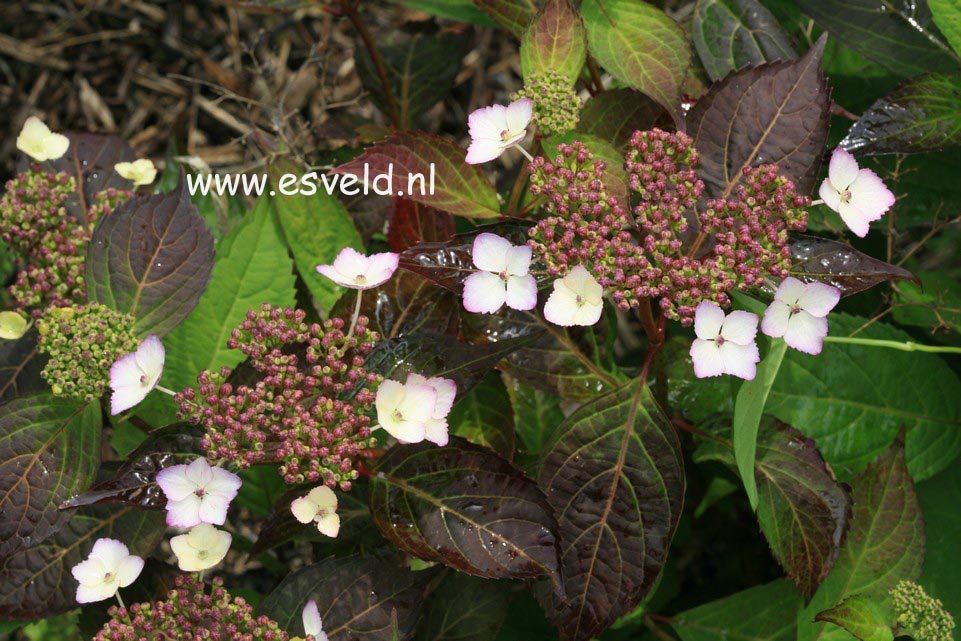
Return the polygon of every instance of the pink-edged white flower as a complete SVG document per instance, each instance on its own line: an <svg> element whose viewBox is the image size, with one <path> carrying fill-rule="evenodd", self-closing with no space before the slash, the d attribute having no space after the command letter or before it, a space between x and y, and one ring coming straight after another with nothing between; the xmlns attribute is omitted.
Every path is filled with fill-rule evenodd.
<svg viewBox="0 0 961 641"><path fill-rule="evenodd" d="M527 134L527 127L531 120L533 112L533 102L527 98L520 98L506 106L497 104L477 109L469 115L468 123L471 141L466 158L467 164L480 164L497 158L507 149L521 142Z"/></svg>
<svg viewBox="0 0 961 641"><path fill-rule="evenodd" d="M368 257L350 247L346 247L339 252L332 265L320 265L316 267L317 271L342 286L353 289L362 290L370 289L378 286L389 280L399 265L399 254L390 252L374 254Z"/></svg>
<svg viewBox="0 0 961 641"><path fill-rule="evenodd" d="M336 494L328 486L321 486L313 489L305 496L295 499L291 504L290 508L293 515L300 523L307 524L312 522L316 524L318 531L326 536L334 538L338 535L340 527L340 517L336 512L338 504Z"/></svg>
<svg viewBox="0 0 961 641"><path fill-rule="evenodd" d="M100 538L95 543L87 559L72 567L71 572L79 584L76 595L77 602L82 604L100 601L111 598L123 587L127 587L135 581L143 569L144 559L138 556L130 554L126 545L118 540L107 538Z"/></svg>
<svg viewBox="0 0 961 641"><path fill-rule="evenodd" d="M564 277L553 282L554 289L544 307L544 315L547 320L555 324L567 327L576 325L583 326L593 325L600 319L603 308L603 288L583 265L577 265Z"/></svg>
<svg viewBox="0 0 961 641"><path fill-rule="evenodd" d="M880 219L895 202L895 197L880 178L870 169L860 168L854 156L839 146L833 151L829 166L828 176L822 183L819 190L820 197L828 207L837 212L848 227L856 236L863 237L867 235L870 222Z"/></svg>
<svg viewBox="0 0 961 641"><path fill-rule="evenodd" d="M302 612L302 618L305 634L313 637L315 641L329 641L327 634L323 631L321 618L317 604L315 600L311 599L307 603Z"/></svg>
<svg viewBox="0 0 961 641"><path fill-rule="evenodd" d="M446 419L456 394L456 383L451 380L438 377L428 378L415 374L410 374L405 384L389 379L383 381L378 388L375 403L379 425L401 443L413 443L428 440L442 446L448 443L448 427Z"/></svg>
<svg viewBox="0 0 961 641"><path fill-rule="evenodd" d="M224 559L230 547L232 538L228 532L218 529L207 523L202 523L192 528L186 533L171 538L170 543L172 549L177 558L179 569L185 572L203 571L214 567Z"/></svg>
<svg viewBox="0 0 961 641"><path fill-rule="evenodd" d="M112 364L110 371L110 385L113 391L111 398L111 414L115 415L140 403L158 384L162 374L165 360L165 350L161 341L156 335L151 334L140 343L137 350L120 358Z"/></svg>
<svg viewBox="0 0 961 641"><path fill-rule="evenodd" d="M783 337L788 346L814 356L821 352L824 337L828 334L827 314L836 306L840 299L840 290L824 283L815 282L805 283L793 277L787 277L780 285L771 304L765 312L761 327L763 333L771 337Z"/></svg>
<svg viewBox="0 0 961 641"><path fill-rule="evenodd" d="M480 270L468 276L464 283L463 301L464 307L467 311L478 313L494 313L506 303L509 308L524 311L532 309L537 305L537 285L533 276L528 273L532 257L532 249L526 245L516 246L500 236L486 232L478 235L474 241L472 251L473 264Z"/></svg>
<svg viewBox="0 0 961 641"><path fill-rule="evenodd" d="M229 504L237 494L242 483L239 476L221 468L210 466L204 458L197 458L189 464L174 465L163 469L155 475L157 483L163 491L167 499L167 524L176 527L190 528L203 523L218 525L224 525Z"/></svg>
<svg viewBox="0 0 961 641"><path fill-rule="evenodd" d="M756 374L756 364L761 360L755 338L757 333L758 315L744 311L733 311L727 316L716 303L709 301L702 301L695 310L695 333L697 337L693 342L690 352L696 377L702 378L728 374L752 381Z"/></svg>
<svg viewBox="0 0 961 641"><path fill-rule="evenodd" d="M116 163L114 167L115 171L122 177L131 181L137 186L150 184L155 180L157 173L156 167L150 159L139 159L132 162L126 162Z"/></svg>
<svg viewBox="0 0 961 641"><path fill-rule="evenodd" d="M65 154L69 146L69 139L64 135L52 132L46 124L35 116L31 116L25 121L22 129L16 140L17 149L39 162L59 159Z"/></svg>

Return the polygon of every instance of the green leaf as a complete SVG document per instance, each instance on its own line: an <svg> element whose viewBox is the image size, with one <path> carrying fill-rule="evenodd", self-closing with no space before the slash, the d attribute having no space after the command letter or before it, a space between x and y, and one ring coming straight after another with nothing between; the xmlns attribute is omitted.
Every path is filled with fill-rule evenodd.
<svg viewBox="0 0 961 641"><path fill-rule="evenodd" d="M387 174L392 168L391 193L405 196L415 201L453 214L470 218L492 218L500 215L497 193L481 167L465 164L466 150L443 138L424 132L407 131L395 133L369 147L358 157L333 169L332 174L353 175L363 180L365 175Z"/></svg>
<svg viewBox="0 0 961 641"><path fill-rule="evenodd" d="M72 514L59 510L60 505L72 495L86 489L94 479L100 462L101 416L99 403L82 404L44 393L14 399L0 406L0 515L0 558L20 549L35 547L60 529Z"/></svg>
<svg viewBox="0 0 961 641"><path fill-rule="evenodd" d="M295 306L295 296L293 267L281 232L274 216L273 205L269 198L261 196L253 209L219 245L210 284L189 316L164 341L166 359L161 385L174 390L196 386L198 375L205 369L216 372L222 367L234 367L246 357L240 351L226 348L231 332L244 320L248 311L268 302L276 307ZM175 404L166 395L154 394L149 397L138 413L157 425L175 421Z"/></svg>
<svg viewBox="0 0 961 641"><path fill-rule="evenodd" d="M99 221L88 244L86 259L86 281L88 298L118 311L131 314L136 320L134 328L138 336L156 334L162 337L172 331L194 308L208 284L214 262L213 238L191 201L186 182L182 177L177 189L170 193L129 199Z"/></svg>
<svg viewBox="0 0 961 641"><path fill-rule="evenodd" d="M934 22L957 54L961 54L961 0L928 0L928 6Z"/></svg>
<svg viewBox="0 0 961 641"><path fill-rule="evenodd" d="M394 97L400 110L400 127L407 128L425 116L431 107L449 95L460 68L459 63L468 50L469 40L452 33L440 33L435 35L411 34L392 30L389 43L379 45L379 49ZM366 47L358 47L355 51L358 75L374 103L386 114L390 114L389 102L380 79ZM468 1L466 6L478 15L484 17Z"/></svg>
<svg viewBox="0 0 961 641"><path fill-rule="evenodd" d="M469 0L399 0L402 4L410 8L426 12L437 17L486 26L493 26L494 22L490 19Z"/></svg>
<svg viewBox="0 0 961 641"><path fill-rule="evenodd" d="M331 557L287 575L276 589L266 597L259 608L259 612L268 616L291 635L303 635L302 611L308 600L316 600L325 631L331 641L390 641L392 637L392 613L396 613L396 622L402 639L409 638L417 621L424 595L424 585L434 573L430 572L414 573L377 559L352 557L338 558Z"/></svg>
<svg viewBox="0 0 961 641"><path fill-rule="evenodd" d="M767 400L788 347L783 340L774 339L766 356L757 366L757 373L755 378L742 384L736 398L733 417L733 444L737 468L753 509L758 509L758 493L755 477L755 461L758 429Z"/></svg>
<svg viewBox="0 0 961 641"><path fill-rule="evenodd" d="M769 584L753 587L725 598L688 610L674 617L673 628L683 641L716 641L723 639L742 641L797 641L797 627L793 615L801 607L801 598L789 580L779 580Z"/></svg>
<svg viewBox="0 0 961 641"><path fill-rule="evenodd" d="M695 8L693 24L693 41L699 56L709 76L716 81L747 65L796 58L797 54L788 36L770 11L756 0L698 0Z"/></svg>
<svg viewBox="0 0 961 641"><path fill-rule="evenodd" d="M378 461L376 474L370 481L370 506L374 521L385 537L402 550L420 559L443 563L459 571L486 578L528 578L549 577L555 584L559 583L556 523L546 499L537 486L520 471L491 451L454 436L444 448L428 443L393 447Z"/></svg>
<svg viewBox="0 0 961 641"><path fill-rule="evenodd" d="M96 540L105 537L119 539L125 543L133 555L148 556L160 542L165 530L163 513L159 511L142 511L126 507L118 509L89 508L76 513L55 534L36 545L0 559L0 617L7 619L30 620L67 612L76 608L76 582L69 577L71 568L88 556Z"/></svg>
<svg viewBox="0 0 961 641"><path fill-rule="evenodd" d="M894 618L894 614L875 598L858 594L847 598L836 606L817 615L816 621L820 621L832 623L844 629L861 641L893 641L894 637L892 630Z"/></svg>
<svg viewBox="0 0 961 641"><path fill-rule="evenodd" d="M523 449L527 454L540 455L555 429L563 422L565 416L561 406L561 400L557 397L510 377L507 387L514 416L514 422L517 427L517 434L523 443Z"/></svg>
<svg viewBox="0 0 961 641"><path fill-rule="evenodd" d="M839 145L857 155L872 155L890 153L914 153L936 151L961 147L961 115L956 107L961 98L961 73L947 74L929 74L905 81L891 92L876 101L851 128Z"/></svg>
<svg viewBox="0 0 961 641"><path fill-rule="evenodd" d="M588 99L581 110L577 127L577 131L586 133L608 142L624 152L634 131L651 129L658 125L664 128L670 127L670 119L663 107L638 91L628 88L618 88L604 91ZM623 156L616 165L623 166Z"/></svg>
<svg viewBox="0 0 961 641"><path fill-rule="evenodd" d="M830 112L829 90L820 66L827 37L823 36L798 60L767 63L741 70L714 84L706 95L700 99L688 115L688 133L694 137L696 146L701 155L700 176L712 196L726 198L742 180L744 168L765 163L777 163L781 174L797 182L799 193L809 193L815 184L828 131Z"/></svg>
<svg viewBox="0 0 961 641"><path fill-rule="evenodd" d="M958 509L958 498L961 494L961 466L956 463L941 473L917 486L926 526L927 542L927 551L920 582L928 593L942 600L946 609L953 614L956 620L961 619L961 573L957 572L961 564L961 548L958 544L958 534L961 530L961 513Z"/></svg>
<svg viewBox="0 0 961 641"><path fill-rule="evenodd" d="M680 444L674 429L658 407L646 385L634 380L581 406L558 427L548 449L543 456L538 480L558 518L565 600L553 599L548 613L564 640L585 641L601 634L621 617L632 611L649 592L663 567L680 515L684 499L685 479Z"/></svg>
<svg viewBox="0 0 961 641"><path fill-rule="evenodd" d="M513 459L515 444L515 423L510 398L500 375L495 372L486 374L484 379L454 405L448 418L449 431L472 442L489 448L508 460Z"/></svg>
<svg viewBox="0 0 961 641"><path fill-rule="evenodd" d="M584 0L581 6L581 14L585 23L590 50L604 68L619 81L648 95L664 107L678 124L684 121L681 106L681 87L686 75L691 56L690 47L680 27L661 10L638 0Z"/></svg>
<svg viewBox="0 0 961 641"><path fill-rule="evenodd" d="M532 0L472 0L473 4L502 27L518 38L522 37L526 29L532 20L537 10L536 6Z"/></svg>
<svg viewBox="0 0 961 641"><path fill-rule="evenodd" d="M922 327L931 331L950 330L961 334L961 287L957 278L948 273L931 271L918 273L922 286L911 283L904 283L898 286L895 297L896 304L893 310L893 318L900 324Z"/></svg>
<svg viewBox="0 0 961 641"><path fill-rule="evenodd" d="M453 572L448 574L431 594L425 605L424 621L419 625L415 640L420 641L490 641L495 638L506 616L511 594L507 584L475 578L459 573Z"/></svg>
<svg viewBox="0 0 961 641"><path fill-rule="evenodd" d="M932 23L930 12L925 2L892 2L888 0L797 0L797 6L834 37L865 57L903 77L908 77L931 71L951 70L957 68L957 57L940 39L941 35Z"/></svg>
<svg viewBox="0 0 961 641"><path fill-rule="evenodd" d="M913 580L920 576L925 548L925 528L916 492L905 462L903 435L852 483L854 507L852 524L838 561L807 607L798 617L799 638L808 641L849 638L841 630L813 620L820 613L834 607L850 596L862 593L878 601L888 599L887 592L901 580Z"/></svg>
<svg viewBox="0 0 961 641"><path fill-rule="evenodd" d="M324 311L329 311L345 290L316 271L318 265L331 264L341 250L348 246L363 252L363 243L348 212L341 202L319 187L315 195L298 194L277 196L274 201L275 212L299 273L314 299L314 304ZM303 171L288 160L279 160L269 167L271 183L276 190L283 174L303 175Z"/></svg>
<svg viewBox="0 0 961 641"><path fill-rule="evenodd" d="M842 480L850 479L891 443L902 425L907 427L907 452L908 468L915 479L923 480L946 468L961 452L961 383L955 373L936 355L826 342L821 355L811 356L792 350L788 351L764 411L793 426L817 442L826 459ZM858 337L900 341L912 340L909 335L889 325L879 322L871 324L858 333ZM830 335L848 335L866 324L866 319L833 313L829 318Z"/></svg>
<svg viewBox="0 0 961 641"><path fill-rule="evenodd" d="M520 52L522 75L527 80L531 75L551 71L565 77L573 86L584 64L587 50L586 32L582 20L569 0L547 0L526 30L522 39Z"/></svg>

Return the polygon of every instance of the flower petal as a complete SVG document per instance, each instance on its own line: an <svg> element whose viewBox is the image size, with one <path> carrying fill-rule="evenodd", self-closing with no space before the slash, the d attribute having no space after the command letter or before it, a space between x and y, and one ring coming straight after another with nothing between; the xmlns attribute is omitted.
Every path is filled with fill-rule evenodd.
<svg viewBox="0 0 961 641"><path fill-rule="evenodd" d="M806 291L805 284L797 278L791 277L787 277L780 284L775 294L775 299L783 302L790 306L797 304Z"/></svg>
<svg viewBox="0 0 961 641"><path fill-rule="evenodd" d="M126 587L132 584L138 578L142 571L145 563L144 559L135 555L129 555L122 561L116 571L120 587Z"/></svg>
<svg viewBox="0 0 961 641"><path fill-rule="evenodd" d="M331 488L325 485L314 488L308 493L307 497L317 510L336 510L338 503L337 496Z"/></svg>
<svg viewBox="0 0 961 641"><path fill-rule="evenodd" d="M839 205L838 212L842 220L852 233L861 238L865 237L869 233L871 219L849 203L841 202Z"/></svg>
<svg viewBox="0 0 961 641"><path fill-rule="evenodd" d="M391 252L384 252L371 255L369 258L370 263L367 275L367 285L363 289L368 289L379 286L391 278L398 267L399 263L399 254Z"/></svg>
<svg viewBox="0 0 961 641"><path fill-rule="evenodd" d="M713 340L706 340L698 338L693 341L690 351L690 353L696 378L702 378L718 376L725 373L725 369L724 362L717 345Z"/></svg>
<svg viewBox="0 0 961 641"><path fill-rule="evenodd" d="M212 477L205 487L207 494L216 494L225 498L230 502L236 496L242 484L241 478L237 475L219 467L210 467Z"/></svg>
<svg viewBox="0 0 961 641"><path fill-rule="evenodd" d="M134 354L137 363L143 373L149 379L144 384L148 386L148 391L153 389L159 380L163 370L165 359L165 349L160 339L155 334L151 334L141 342Z"/></svg>
<svg viewBox="0 0 961 641"><path fill-rule="evenodd" d="M89 558L75 565L71 569L71 573L75 580L82 585L94 585L102 582L105 572L104 566L100 559L96 558Z"/></svg>
<svg viewBox="0 0 961 641"><path fill-rule="evenodd" d="M432 418L437 401L438 394L436 389L430 384L409 384L405 384L405 393L404 398L398 409L407 421L424 422Z"/></svg>
<svg viewBox="0 0 961 641"><path fill-rule="evenodd" d="M554 280L554 289L547 301L544 308L544 315L545 319L554 324L567 327L572 326L578 309L577 300L577 295L568 288L561 279Z"/></svg>
<svg viewBox="0 0 961 641"><path fill-rule="evenodd" d="M740 345L729 341L719 347L719 351L724 364L724 372L731 375L747 380L753 380L756 375L756 366L760 359L758 348L755 342L748 345Z"/></svg>
<svg viewBox="0 0 961 641"><path fill-rule="evenodd" d="M168 501L166 508L167 508L166 521L168 525L175 527L189 528L197 525L201 523L200 511L201 507L201 499L194 494L190 494L182 500L178 501Z"/></svg>
<svg viewBox="0 0 961 641"><path fill-rule="evenodd" d="M218 494L207 494L202 497L199 509L199 514L200 520L204 523L218 525L223 525L226 519L228 508L230 504L230 499Z"/></svg>
<svg viewBox="0 0 961 641"><path fill-rule="evenodd" d="M702 301L695 309L695 316L694 327L697 338L704 340L713 340L720 334L725 318L724 312L718 304L711 301Z"/></svg>
<svg viewBox="0 0 961 641"><path fill-rule="evenodd" d="M464 307L467 311L475 313L494 313L503 306L507 298L507 283L497 275L488 271L479 271L472 274L464 281L463 302Z"/></svg>
<svg viewBox="0 0 961 641"><path fill-rule="evenodd" d="M508 274L512 276L528 276L530 264L532 259L532 249L526 245L519 246L511 246L506 253L506 263L505 267Z"/></svg>
<svg viewBox="0 0 961 641"><path fill-rule="evenodd" d="M298 522L305 524L312 522L317 514L317 507L315 503L311 501L309 495L294 499L291 503L290 509L293 515Z"/></svg>
<svg viewBox="0 0 961 641"><path fill-rule="evenodd" d="M481 270L497 274L508 269L509 263L509 255L514 246L507 240L495 234L486 232L478 235L473 242L471 255L474 265Z"/></svg>
<svg viewBox="0 0 961 641"><path fill-rule="evenodd" d="M187 479L191 481L199 488L204 488L214 480L214 474L213 469L204 457L197 457L186 466L185 473Z"/></svg>
<svg viewBox="0 0 961 641"><path fill-rule="evenodd" d="M340 526L340 518L338 514L331 512L319 519L317 521L316 527L320 533L331 538L336 538L339 532Z"/></svg>
<svg viewBox="0 0 961 641"><path fill-rule="evenodd" d="M79 585L76 594L76 599L77 603L82 604L97 602L111 598L116 594L116 584L101 584L95 586Z"/></svg>
<svg viewBox="0 0 961 641"><path fill-rule="evenodd" d="M370 265L370 259L366 256L353 248L348 246L343 248L336 257L333 263L333 267L344 276L352 278L357 275L366 273Z"/></svg>
<svg viewBox="0 0 961 641"><path fill-rule="evenodd" d="M577 310L574 315L571 323L576 326L591 326L597 323L601 317L603 310L603 303L584 302Z"/></svg>
<svg viewBox="0 0 961 641"><path fill-rule="evenodd" d="M498 140L480 139L474 139L469 146L465 159L466 164L481 164L495 159L501 155L505 149L504 144Z"/></svg>
<svg viewBox="0 0 961 641"><path fill-rule="evenodd" d="M799 299L798 304L801 308L816 317L824 317L836 306L840 299L841 293L839 289L825 283L816 282L812 282L807 284L804 291Z"/></svg>
<svg viewBox="0 0 961 641"><path fill-rule="evenodd" d="M109 538L100 538L95 543L89 556L98 559L103 565L106 572L114 573L123 560L129 556L129 551L126 545L122 542L118 540Z"/></svg>
<svg viewBox="0 0 961 641"><path fill-rule="evenodd" d="M188 465L182 464L168 467L159 471L156 476L156 481L164 493L168 501L179 501L184 499L193 493L197 488L197 484L187 478L186 470Z"/></svg>
<svg viewBox="0 0 961 641"><path fill-rule="evenodd" d="M113 390L111 396L111 415L116 415L139 404L146 396L151 389L139 384L122 385L112 386Z"/></svg>
<svg viewBox="0 0 961 641"><path fill-rule="evenodd" d="M339 272L331 265L318 265L316 268L317 271L339 285L350 288L356 288L357 284L355 278L349 278Z"/></svg>
<svg viewBox="0 0 961 641"><path fill-rule="evenodd" d="M511 135L515 136L525 130L532 119L533 111L533 101L525 97L514 101L509 104L506 109L506 116L507 128Z"/></svg>
<svg viewBox="0 0 961 641"><path fill-rule="evenodd" d="M869 169L862 169L854 182L850 187L851 195L850 204L865 217L872 221L881 218L895 202L896 198L891 191L887 188L882 179Z"/></svg>
<svg viewBox="0 0 961 641"><path fill-rule="evenodd" d="M839 212L840 206L840 193L837 189L831 182L829 178L826 178L821 184L819 190L819 196L824 202L824 204L834 211Z"/></svg>
<svg viewBox="0 0 961 641"><path fill-rule="evenodd" d="M537 282L531 274L523 276L510 276L507 281L506 294L506 301L507 306L515 310L524 311L530 310L535 308L537 304Z"/></svg>
<svg viewBox="0 0 961 641"><path fill-rule="evenodd" d="M734 310L725 319L722 325L721 334L728 342L732 342L741 345L747 345L754 341L757 333L758 320L758 316L752 313L740 310Z"/></svg>
<svg viewBox="0 0 961 641"><path fill-rule="evenodd" d="M841 147L836 147L832 153L829 165L828 175L832 183L840 193L846 191L858 176L859 170L859 166L857 161L853 155Z"/></svg>
<svg viewBox="0 0 961 641"><path fill-rule="evenodd" d="M307 602L302 613L302 621L306 635L312 635L316 637L322 632L322 623L316 601L312 599Z"/></svg>
<svg viewBox="0 0 961 641"><path fill-rule="evenodd" d="M455 381L451 379L440 377L433 377L427 380L427 384L431 385L436 390L436 398L434 410L432 418L438 419L447 417L451 410L455 400L457 391L457 385Z"/></svg>
<svg viewBox="0 0 961 641"><path fill-rule="evenodd" d="M502 131L508 128L507 117L507 106L496 104L477 109L469 115L468 120L469 134L473 140L484 139L499 140Z"/></svg>
<svg viewBox="0 0 961 641"><path fill-rule="evenodd" d="M784 335L785 342L791 347L807 354L816 355L821 352L824 338L828 331L828 322L826 318L814 316L803 310L792 315L789 321L787 330Z"/></svg>
<svg viewBox="0 0 961 641"><path fill-rule="evenodd" d="M573 292L589 303L596 304L602 302L603 292L603 288L583 265L577 265L564 277L563 282Z"/></svg>
<svg viewBox="0 0 961 641"><path fill-rule="evenodd" d="M761 324L761 329L764 334L770 337L776 338L784 336L787 330L789 319L791 315L791 306L777 298L767 309L764 314Z"/></svg>
<svg viewBox="0 0 961 641"><path fill-rule="evenodd" d="M425 427L425 440L432 442L441 447L446 446L449 441L449 427L446 418L440 419L431 419L426 422Z"/></svg>

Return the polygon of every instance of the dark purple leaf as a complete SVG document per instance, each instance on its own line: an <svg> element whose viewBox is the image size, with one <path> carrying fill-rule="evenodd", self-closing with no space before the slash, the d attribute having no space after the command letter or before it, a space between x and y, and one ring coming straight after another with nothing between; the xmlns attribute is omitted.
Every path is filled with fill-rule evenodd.
<svg viewBox="0 0 961 641"><path fill-rule="evenodd" d="M315 600L319 608L324 630L331 641L394 641L392 617L395 621L399 640L410 638L418 618L426 590L426 585L437 573L429 571L415 573L376 559L354 557L336 558L332 557L289 574L262 603L258 611L274 620L291 635L304 635L302 611L308 600Z"/></svg>
<svg viewBox="0 0 961 641"><path fill-rule="evenodd" d="M165 508L166 499L161 489L156 484L156 474L164 468L184 463L204 453L199 444L204 431L196 427L178 424L160 428L150 433L145 441L132 452L113 477L94 486L87 491L72 497L59 506L64 509L100 503L121 503L151 509Z"/></svg>
<svg viewBox="0 0 961 641"><path fill-rule="evenodd" d="M810 194L818 175L830 117L830 93L821 68L821 61L827 37L825 33L799 60L774 62L746 68L715 84L690 112L688 131L701 155L700 175L712 196L727 197L741 180L744 168L769 163L779 164L781 174L795 180L800 194Z"/></svg>
<svg viewBox="0 0 961 641"><path fill-rule="evenodd" d="M908 270L885 262L867 255L842 242L800 234L794 234L791 239L792 263L790 274L806 282L818 281L829 284L840 289L843 296L859 293L885 281L906 280L921 285L920 279Z"/></svg>
<svg viewBox="0 0 961 641"><path fill-rule="evenodd" d="M47 389L47 385L40 375L48 360L47 356L38 352L37 347L37 330L33 328L18 340L0 340L0 403L28 393Z"/></svg>
<svg viewBox="0 0 961 641"><path fill-rule="evenodd" d="M664 108L640 92L629 88L619 88L603 92L589 99L581 110L577 131L587 133L611 142L615 147L622 148L626 147L633 132L637 130L648 130L654 127L668 128L672 125L671 117Z"/></svg>
<svg viewBox="0 0 961 641"><path fill-rule="evenodd" d="M425 242L442 242L448 240L455 232L454 219L448 214L406 198L398 197L392 199L389 217L387 237L392 251L399 252L403 251L414 245Z"/></svg>
<svg viewBox="0 0 961 641"><path fill-rule="evenodd" d="M449 572L430 595L426 604L423 622L418 627L418 641L489 641L495 639L506 617L511 595L509 584L471 577L457 572Z"/></svg>
<svg viewBox="0 0 961 641"><path fill-rule="evenodd" d="M582 406L558 427L542 462L538 480L558 518L565 601L549 598L548 614L565 640L584 641L600 635L622 616L632 611L651 589L663 567L683 507L685 482L681 445L673 428L658 408L647 387L635 380Z"/></svg>
<svg viewBox="0 0 961 641"><path fill-rule="evenodd" d="M213 238L192 202L182 173L178 187L170 193L134 198L124 203L97 224L87 251L87 293L90 300L134 316L138 335L156 334L163 336L179 324L195 306L210 280L214 259Z"/></svg>
<svg viewBox="0 0 961 641"><path fill-rule="evenodd" d="M392 447L377 463L377 473L370 481L370 507L375 522L385 537L405 552L424 560L443 563L461 572L487 578L526 578L549 577L555 585L559 584L556 525L551 509L538 487L519 470L491 451L454 436L442 449L430 443Z"/></svg>
<svg viewBox="0 0 961 641"><path fill-rule="evenodd" d="M60 529L71 515L58 511L58 506L71 495L86 488L94 480L100 461L101 418L99 403L83 404L56 397L49 393L41 393L11 400L0 407L0 558L20 549L35 546Z"/></svg>
<svg viewBox="0 0 961 641"><path fill-rule="evenodd" d="M120 176L114 169L116 163L137 160L137 154L120 136L88 133L66 132L65 134L70 140L70 145L66 154L59 159L41 163L43 168L54 172L65 171L75 178L77 191L67 200L66 207L69 214L78 220L87 220L87 210L95 201L94 197L99 192L109 188L126 190L134 188L132 182ZM29 160L21 154L17 167L18 172L26 170Z"/></svg>

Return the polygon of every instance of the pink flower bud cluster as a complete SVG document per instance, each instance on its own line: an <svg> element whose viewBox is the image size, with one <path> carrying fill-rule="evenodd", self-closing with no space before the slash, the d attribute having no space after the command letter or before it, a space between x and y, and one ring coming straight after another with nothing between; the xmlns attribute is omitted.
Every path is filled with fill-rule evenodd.
<svg viewBox="0 0 961 641"><path fill-rule="evenodd" d="M603 164L580 142L557 146L561 153L551 162L539 156L530 164L532 192L548 198L544 208L550 214L530 230L530 245L552 275L563 275L572 266L583 263L623 311L638 306L640 298L653 298L668 317L691 325L698 303L708 300L727 307L731 290L749 288L765 275L781 278L787 273L790 256L787 231L805 229L808 198L797 195L794 183L780 176L776 164L745 169L743 181L727 199L704 200L704 186L695 169L700 159L690 136L656 129L633 134L624 164L630 189L636 194L631 212L606 192Z"/></svg>
<svg viewBox="0 0 961 641"><path fill-rule="evenodd" d="M364 360L379 339L378 334L367 329L368 318L360 316L349 337L344 319L332 318L322 324L306 324L303 310L266 306L248 312L246 319L233 331L226 345L248 356L253 381L235 384L227 381L232 372L227 367L216 373L205 370L198 377L197 390L188 388L176 396L182 418L204 426L206 433L202 444L211 460L224 458L243 468L260 463L279 463L279 473L288 484L324 482L327 486L348 490L356 477L358 460L377 443L372 436L369 415L376 396L372 390L382 378L365 370Z"/></svg>
<svg viewBox="0 0 961 641"><path fill-rule="evenodd" d="M75 180L66 172L44 172L39 164L33 164L29 170L6 182L4 195L0 200L0 236L16 256L26 257L47 232L55 230L67 231L68 223L64 204L75 187Z"/></svg>
<svg viewBox="0 0 961 641"><path fill-rule="evenodd" d="M174 589L168 592L165 600L132 604L129 609L112 606L108 612L110 619L96 635L93 641L151 641L157 639L176 639L182 641L218 640L223 641L287 641L289 637L276 622L264 615L254 616L252 606L241 597L233 597L224 589L222 578L214 578L209 587L192 575L177 575L174 581Z"/></svg>

